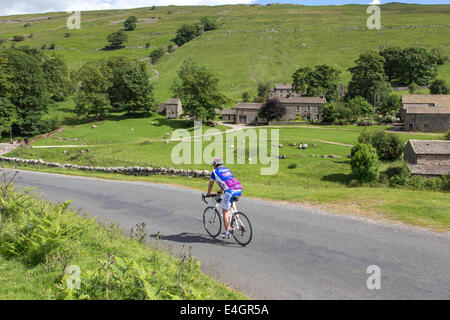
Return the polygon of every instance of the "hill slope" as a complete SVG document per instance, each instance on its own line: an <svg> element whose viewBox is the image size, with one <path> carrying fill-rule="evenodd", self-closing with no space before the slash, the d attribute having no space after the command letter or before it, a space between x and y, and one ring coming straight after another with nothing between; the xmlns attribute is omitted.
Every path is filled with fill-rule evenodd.
<svg viewBox="0 0 450 320"><path fill-rule="evenodd" d="M229 97L238 100L244 91L256 94L256 80L276 82L290 82L292 74L298 67L323 63L335 66L343 71L342 83L348 82L350 75L346 70L362 51L390 46L420 46L429 49L437 47L445 49L449 53L450 26L448 22L450 5L423 6L419 5L390 4L381 6L383 30L379 31L366 29L366 21L369 16L366 12L367 6L355 5L314 7L295 5L250 6L246 5L208 7L164 7L123 10L90 11L81 13L81 30L69 30L65 27L68 13L47 13L43 14L0 17L0 38L11 38L15 35L25 35L26 39L18 44L39 48L44 44L48 46L54 42L58 52L62 55L71 68L77 68L84 62L114 56L133 56L141 59L147 57L154 48L168 46L178 27L185 23L197 22L204 15L219 18L223 26L218 30L210 31L184 45L171 54L165 56L155 67L160 76L154 79L156 100L163 101L170 96L170 86L180 65L186 58L191 57L206 65L219 76L221 87ZM139 18L137 30L128 33L129 39L126 48L118 50L101 50L106 44L106 36L123 27L123 22L130 14ZM450 80L450 63L439 69L439 77ZM144 48L147 42L151 43L151 49ZM24 27L26 22L32 23L30 27ZM9 41L1 46L6 47L10 45Z"/></svg>

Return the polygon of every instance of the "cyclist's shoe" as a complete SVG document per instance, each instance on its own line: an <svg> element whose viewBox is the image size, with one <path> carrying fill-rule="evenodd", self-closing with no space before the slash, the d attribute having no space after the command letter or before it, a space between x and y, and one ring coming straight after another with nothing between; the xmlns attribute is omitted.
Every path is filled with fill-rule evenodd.
<svg viewBox="0 0 450 320"><path fill-rule="evenodd" d="M222 239L230 239L231 237L231 233L227 231L228 232L223 233L220 235Z"/></svg>

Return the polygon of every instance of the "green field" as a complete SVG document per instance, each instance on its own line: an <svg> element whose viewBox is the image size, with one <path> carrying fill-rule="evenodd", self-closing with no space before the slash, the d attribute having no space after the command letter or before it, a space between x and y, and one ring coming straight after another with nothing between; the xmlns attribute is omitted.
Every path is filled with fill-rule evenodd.
<svg viewBox="0 0 450 320"><path fill-rule="evenodd" d="M69 14L57 13L0 17L0 38L11 38L15 35L34 35L16 45L27 45L37 48L55 42L57 50L72 69L76 69L84 62L115 56L129 56L143 59L156 47L168 47L178 27L185 23L195 23L204 15L218 18L223 25L219 30L208 32L177 49L173 54L164 56L155 68L161 76L154 80L156 101L162 102L171 96L170 86L182 62L191 56L212 70L220 79L220 89L236 102L246 90L255 96L257 81L290 82L293 72L299 67L326 64L336 67L343 72L341 81L345 84L350 78L347 68L353 65L353 61L365 50L375 50L389 46L420 46L428 49L441 48L450 53L448 40L450 36L448 21L450 5L415 5L389 4L381 6L382 18L382 31L366 29L367 6L359 5L327 6L276 5L264 6L237 5L233 6L158 7L154 10L147 8L81 12L81 30L68 30L65 26ZM107 35L121 28L125 18L135 14L140 20L137 29L128 33L129 41L126 48L118 50L101 50L106 44ZM31 27L24 28L25 22L7 22L7 20L23 20L45 16L53 19L31 22ZM450 81L450 63L439 68L439 77ZM145 49L146 42L151 43L151 49ZM11 40L1 46L9 47ZM70 33L70 37L64 37L65 33Z"/></svg>

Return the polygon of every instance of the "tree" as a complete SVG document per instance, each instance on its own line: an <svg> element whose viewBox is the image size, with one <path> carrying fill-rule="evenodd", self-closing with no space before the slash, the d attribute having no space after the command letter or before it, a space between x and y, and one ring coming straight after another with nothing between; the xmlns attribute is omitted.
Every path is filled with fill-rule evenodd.
<svg viewBox="0 0 450 320"><path fill-rule="evenodd" d="M125 20L124 25L124 27L126 31L132 31L136 29L138 20L135 16L130 16Z"/></svg>
<svg viewBox="0 0 450 320"><path fill-rule="evenodd" d="M363 144L360 143L353 147L351 151L351 166L353 177L360 183L367 183L372 182L378 179L380 169L379 162L376 151L371 145Z"/></svg>
<svg viewBox="0 0 450 320"><path fill-rule="evenodd" d="M260 98L256 100L263 102L261 101L263 101L267 98L268 94L271 89L271 83L266 81L258 81L257 90L257 97Z"/></svg>
<svg viewBox="0 0 450 320"><path fill-rule="evenodd" d="M0 97L0 136L5 133L11 133L12 135L12 126L15 121L17 121L17 116L15 108L8 98L4 97Z"/></svg>
<svg viewBox="0 0 450 320"><path fill-rule="evenodd" d="M445 64L448 59L448 56L444 48L433 48L430 52L434 55L436 59L436 63L439 65L441 65Z"/></svg>
<svg viewBox="0 0 450 320"><path fill-rule="evenodd" d="M152 51L149 56L152 64L156 64L164 54L165 53L163 48L159 48Z"/></svg>
<svg viewBox="0 0 450 320"><path fill-rule="evenodd" d="M212 18L205 16L201 18L200 21L203 26L203 29L206 33L206 31L215 30L219 28L219 23L218 25L217 21Z"/></svg>
<svg viewBox="0 0 450 320"><path fill-rule="evenodd" d="M281 119L286 113L286 107L276 98L269 98L261 108L258 115L262 118L267 119L269 122L276 119Z"/></svg>
<svg viewBox="0 0 450 320"><path fill-rule="evenodd" d="M249 102L250 100L250 95L247 91L243 93L242 96L242 101L245 102Z"/></svg>
<svg viewBox="0 0 450 320"><path fill-rule="evenodd" d="M13 128L16 133L28 137L41 133L45 129L42 125L42 116L47 109L50 95L48 91L43 70L41 64L41 57L37 50L24 47L20 49L8 49L1 52L0 56L4 58L3 61L7 61L2 68L2 73L8 74L8 82L13 83L12 92L0 92L0 96L8 98L16 111L17 119L14 124Z"/></svg>
<svg viewBox="0 0 450 320"><path fill-rule="evenodd" d="M348 71L352 74L352 78L348 86L348 92L346 96L346 100L359 96L361 96L375 105L378 105L391 93L392 89L390 85L387 81L387 77L384 72L384 67L385 59L376 52L370 51L360 55L359 58L355 61L356 66L349 68Z"/></svg>
<svg viewBox="0 0 450 320"><path fill-rule="evenodd" d="M147 65L143 62L139 62L138 60L126 57L117 57L115 58L110 58L106 63L107 71L110 75L111 86L108 89L108 96L112 106L117 110L130 112L145 111L151 111L154 103L153 92L153 88L149 80Z"/></svg>
<svg viewBox="0 0 450 320"><path fill-rule="evenodd" d="M128 41L128 35L122 30L118 30L120 31L113 32L112 34L108 35L107 40L110 44L110 47L114 48L118 48L122 46L124 43Z"/></svg>
<svg viewBox="0 0 450 320"><path fill-rule="evenodd" d="M362 97L360 96L354 97L356 98L350 99L347 103L346 101L346 106L351 112L351 117L352 122L356 122L360 117L368 117L373 116L374 112L374 109L372 105L366 100Z"/></svg>
<svg viewBox="0 0 450 320"><path fill-rule="evenodd" d="M379 113L380 113L384 116L388 115L392 115L395 116L400 110L402 105L401 101L401 97L395 94L390 94L382 103L377 109Z"/></svg>
<svg viewBox="0 0 450 320"><path fill-rule="evenodd" d="M80 68L75 74L77 86L78 88L77 93L74 99L76 104L75 111L78 115L87 117L89 115L95 115L96 119L98 119L104 115L111 107L109 97L107 92L112 85L111 79L100 69L100 67L93 63L87 63Z"/></svg>
<svg viewBox="0 0 450 320"><path fill-rule="evenodd" d="M402 53L402 49L398 47L391 47L382 50L379 52L381 56L385 59L384 66L384 70L389 82L391 83L395 83L398 81L399 73L399 61Z"/></svg>
<svg viewBox="0 0 450 320"><path fill-rule="evenodd" d="M408 90L410 94L414 94L421 88L414 82L412 82L412 83L408 85Z"/></svg>
<svg viewBox="0 0 450 320"><path fill-rule="evenodd" d="M190 41L196 37L201 35L203 32L203 25L200 23L196 23L194 24L185 24L180 27L176 32L176 36L172 41L179 46L181 46L186 43Z"/></svg>
<svg viewBox="0 0 450 320"><path fill-rule="evenodd" d="M328 103L323 106L321 111L322 113L322 122L327 123L334 123L338 117L339 115L338 111L334 103Z"/></svg>
<svg viewBox="0 0 450 320"><path fill-rule="evenodd" d="M177 73L177 77L174 81L171 88L173 95L180 98L183 104L184 112L196 119L207 120L211 120L215 118L217 109L222 109L225 103L229 101L224 95L220 93L218 87L219 79L205 67L198 64L194 61L190 59L185 61Z"/></svg>
<svg viewBox="0 0 450 320"><path fill-rule="evenodd" d="M313 68L307 67L298 69L293 75L293 89L300 94L308 96L325 96L328 102L336 101L338 97L338 84L340 75L340 71L327 65L318 65Z"/></svg>
<svg viewBox="0 0 450 320"><path fill-rule="evenodd" d="M71 92L71 88L69 76L69 72L67 66L63 60L59 56L53 55L45 56L44 61L42 66L44 73L45 81L46 81L48 90L52 98L56 101L63 101Z"/></svg>
<svg viewBox="0 0 450 320"><path fill-rule="evenodd" d="M399 159L403 152L404 146L397 134L388 133L383 130L378 131L374 132L364 131L358 138L359 143L369 144L373 146L376 150L379 159L382 160L394 161Z"/></svg>
<svg viewBox="0 0 450 320"><path fill-rule="evenodd" d="M399 58L398 64L399 80L399 84L408 85L414 82L420 86L429 84L431 80L435 78L437 74L437 59L435 55L427 51L423 48L415 47L411 47L403 50Z"/></svg>
<svg viewBox="0 0 450 320"><path fill-rule="evenodd" d="M440 79L436 79L432 81L430 87L429 86L430 94L449 94L449 86L447 85L445 80Z"/></svg>

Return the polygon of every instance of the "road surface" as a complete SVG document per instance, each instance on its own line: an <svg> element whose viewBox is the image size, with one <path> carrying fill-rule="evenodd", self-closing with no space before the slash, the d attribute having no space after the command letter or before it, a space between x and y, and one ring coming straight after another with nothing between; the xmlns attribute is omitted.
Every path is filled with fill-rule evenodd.
<svg viewBox="0 0 450 320"><path fill-rule="evenodd" d="M192 247L192 254L199 258L204 272L255 299L450 299L450 235L347 216L329 214L302 206L244 198L239 203L240 210L247 213L252 221L254 232L252 243L247 247L239 247L233 239L224 241L209 238L203 228L201 215L206 205L201 201L201 192L177 186L140 182L113 181L26 171L20 171L19 187L32 186L48 200L57 201L72 199L74 208L88 211L89 215L115 222L128 230L140 221L147 224L149 233L154 234L160 231L165 242L180 249L183 244ZM366 272L371 265L380 271L380 289L368 289L367 282L376 285L375 274Z"/></svg>

